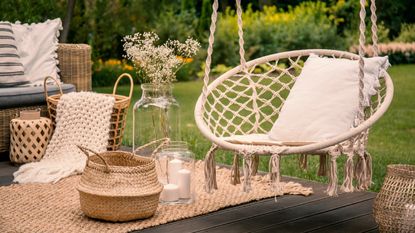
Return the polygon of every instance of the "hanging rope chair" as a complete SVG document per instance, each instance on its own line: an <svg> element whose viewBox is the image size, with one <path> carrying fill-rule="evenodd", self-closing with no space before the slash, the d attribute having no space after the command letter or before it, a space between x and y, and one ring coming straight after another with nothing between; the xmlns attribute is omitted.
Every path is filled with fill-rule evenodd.
<svg viewBox="0 0 415 233"><path fill-rule="evenodd" d="M244 43L242 27L242 12L240 0L236 0L238 25L240 65L223 74L210 83L209 77L216 24L218 5L218 0L214 0L211 21L209 42L206 61L203 90L196 104L195 111L195 117L196 123L201 132L212 144L205 158L205 189L208 193L217 188L216 177L215 153L218 148L235 152L231 181L234 185L240 183L239 172L239 158L242 157L244 177L243 184L243 190L247 192L251 189L250 179L257 171L259 155L266 155L271 156L269 166L271 183L276 192L281 192L279 163L281 156L286 155L300 154L302 159L303 167L306 162L307 155L320 155L319 175L327 175L326 164L328 164L329 184L326 193L331 196L337 195L337 166L336 161L339 156L347 156L345 167L345 177L341 187L343 191L365 190L370 186L372 177L371 156L366 150L369 128L386 112L393 98L393 85L391 78L387 72L381 72L382 77L379 77L380 86L376 95L371 98L370 106L364 108L363 101L364 56L365 34L365 0L360 0L360 21L359 54L334 50L314 49L300 50L277 53L246 62L244 56ZM359 68L359 108L354 127L343 133L325 140L307 144L288 143L278 144L260 142L256 143L236 142L225 139L236 135L267 134L278 117L281 109L303 66L304 62L311 54L321 56L354 60L358 60ZM374 56L378 55L377 39L376 12L375 0L371 0L371 7L372 35ZM356 178L356 188L352 183Z"/></svg>

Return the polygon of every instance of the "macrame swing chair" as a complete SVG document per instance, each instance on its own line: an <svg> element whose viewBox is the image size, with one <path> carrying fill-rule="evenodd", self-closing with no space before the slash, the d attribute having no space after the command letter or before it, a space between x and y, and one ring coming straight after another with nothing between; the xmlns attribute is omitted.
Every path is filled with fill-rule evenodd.
<svg viewBox="0 0 415 233"><path fill-rule="evenodd" d="M365 32L366 28L365 21L366 13L365 8L366 0L360 0L359 54L336 50L314 49L300 50L277 53L246 62L244 56L244 43L242 27L242 12L240 0L236 0L239 42L240 65L226 72L210 83L209 77L218 9L218 0L214 0L211 20L209 41L204 76L204 84L202 93L198 99L194 112L196 123L201 132L212 144L205 158L205 191L210 192L217 188L216 177L215 150L220 149L234 151L234 161L231 178L231 183L235 185L241 183L239 175L239 160L242 156L244 177L243 184L243 189L246 193L251 189L250 180L257 170L259 155L266 155L271 156L269 164L270 180L275 192L279 192L283 189L280 184L280 158L284 155L300 154L300 160L306 163L307 155L320 155L320 162L319 175L329 175L329 183L326 193L331 196L337 195L338 184L336 159L340 156L347 156L345 167L345 176L341 189L345 192L352 192L356 190L365 190L371 185L372 173L371 156L366 150L369 129L387 110L393 98L393 84L391 78L387 72L381 72L379 79L381 87L377 90L377 94L371 98L370 106L363 107L363 93ZM358 60L359 68L359 109L354 126L347 131L329 139L309 144L301 145L290 144L280 145L253 143L235 143L224 138L235 135L266 134L278 117L287 95L291 89L301 71L303 62L311 53L321 56L354 60ZM371 0L372 39L373 43L374 56L378 55L375 0ZM267 67L263 73L258 72L256 67ZM356 186L352 183L355 178ZM283 67L277 64L286 64Z"/></svg>

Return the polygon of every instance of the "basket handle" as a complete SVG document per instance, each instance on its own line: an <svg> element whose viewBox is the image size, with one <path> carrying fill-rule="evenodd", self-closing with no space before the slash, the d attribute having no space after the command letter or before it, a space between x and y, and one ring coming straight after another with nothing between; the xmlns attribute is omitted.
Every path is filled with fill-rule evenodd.
<svg viewBox="0 0 415 233"><path fill-rule="evenodd" d="M154 158L155 154L164 146L170 142L170 138L166 138L168 137L152 141L139 147L134 149L134 153L135 152L139 151L145 148L154 144L160 143L159 144L153 151L151 155L152 158Z"/></svg>
<svg viewBox="0 0 415 233"><path fill-rule="evenodd" d="M57 85L59 89L60 95L64 95L63 94L62 88L58 80L55 78L51 76L47 76L44 80L44 92L46 100L49 96L48 97L47 85L47 81L48 79L52 79Z"/></svg>
<svg viewBox="0 0 415 233"><path fill-rule="evenodd" d="M122 74L118 77L116 81L113 89L113 93L111 94L115 95L116 93L116 91L118 87L119 81L124 77L125 77L129 78L130 82L130 86L129 97L130 101L131 99L133 91L133 88L134 84L133 83L133 79L131 75L127 73L124 73Z"/></svg>
<svg viewBox="0 0 415 233"><path fill-rule="evenodd" d="M108 164L104 158L96 152L88 148L78 145L77 146L87 157L87 164L88 162L90 157L88 152L90 152L97 156L102 160L104 164L106 169L105 170L106 173L110 173L109 167Z"/></svg>

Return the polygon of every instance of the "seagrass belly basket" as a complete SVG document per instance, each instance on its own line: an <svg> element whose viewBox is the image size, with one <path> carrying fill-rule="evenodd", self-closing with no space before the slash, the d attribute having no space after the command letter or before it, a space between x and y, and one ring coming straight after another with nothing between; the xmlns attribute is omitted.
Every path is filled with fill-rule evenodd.
<svg viewBox="0 0 415 233"><path fill-rule="evenodd" d="M86 148L79 147L88 157L87 163L77 188L80 195L80 203L81 209L86 216L93 218L116 222L147 218L153 216L158 206L160 194L163 188L157 178L155 167L155 161L150 158L139 156L135 156L131 153L118 151L109 151L101 153L96 153ZM89 156L90 152L94 155Z"/></svg>

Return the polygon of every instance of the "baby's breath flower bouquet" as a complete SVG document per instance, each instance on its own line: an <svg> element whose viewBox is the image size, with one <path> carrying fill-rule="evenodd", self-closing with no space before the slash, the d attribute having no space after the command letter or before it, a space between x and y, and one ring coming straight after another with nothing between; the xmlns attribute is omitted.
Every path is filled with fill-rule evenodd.
<svg viewBox="0 0 415 233"><path fill-rule="evenodd" d="M180 69L182 65L191 61L191 57L197 53L200 47L199 42L189 37L182 43L176 40L168 40L165 44L157 45L159 39L158 35L153 32L146 32L142 33L137 33L133 35L124 36L124 43L123 47L126 53L126 57L132 61L138 72L142 72L144 75L144 82L148 82L156 85L169 84L176 80L176 72Z"/></svg>

